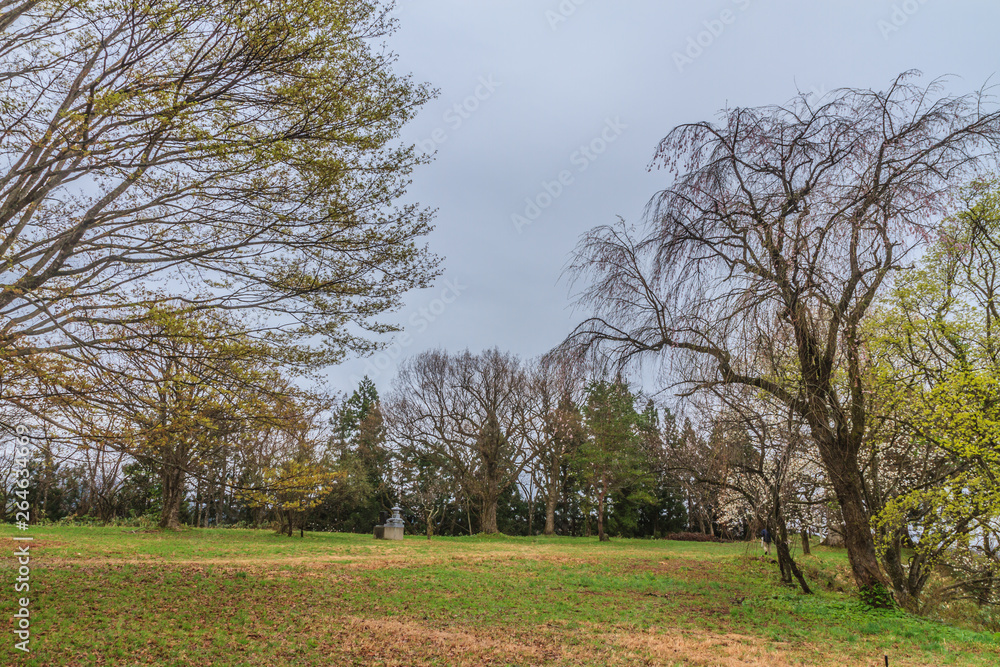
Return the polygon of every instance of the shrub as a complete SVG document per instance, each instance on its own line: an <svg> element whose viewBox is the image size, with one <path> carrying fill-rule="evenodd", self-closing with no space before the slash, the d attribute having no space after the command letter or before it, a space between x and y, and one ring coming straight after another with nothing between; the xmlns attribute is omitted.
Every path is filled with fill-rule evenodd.
<svg viewBox="0 0 1000 667"><path fill-rule="evenodd" d="M663 539L681 541L705 542L726 543L732 542L732 540L724 539L717 536L710 535L699 533L681 532L679 533L671 533L665 534Z"/></svg>

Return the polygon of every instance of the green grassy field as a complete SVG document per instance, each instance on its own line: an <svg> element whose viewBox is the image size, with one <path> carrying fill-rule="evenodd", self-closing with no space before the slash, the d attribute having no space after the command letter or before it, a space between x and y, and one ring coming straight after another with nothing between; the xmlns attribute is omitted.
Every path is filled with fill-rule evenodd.
<svg viewBox="0 0 1000 667"><path fill-rule="evenodd" d="M31 527L31 654L17 652L12 631L0 645L1 664L80 665L883 665L887 654L891 665L1000 665L1000 634L970 632L895 612L868 612L839 590L848 582L844 553L821 549L802 559L820 590L810 597L779 584L775 565L758 559L756 546L618 539L606 544L584 538L407 538L401 542L376 541L365 535L309 534L303 539L278 536L268 531L190 530L174 534L117 528ZM5 620L13 631L15 559L13 535L25 535L5 526L0 531L8 547L0 560Z"/></svg>

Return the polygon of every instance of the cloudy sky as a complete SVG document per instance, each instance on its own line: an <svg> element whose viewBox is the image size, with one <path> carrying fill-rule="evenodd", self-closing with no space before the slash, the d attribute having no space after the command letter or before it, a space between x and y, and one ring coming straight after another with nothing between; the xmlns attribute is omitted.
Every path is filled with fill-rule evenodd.
<svg viewBox="0 0 1000 667"><path fill-rule="evenodd" d="M399 0L399 30L389 44L399 56L399 67L442 91L405 131L404 140L437 152L435 162L415 173L410 199L438 209L430 246L445 258L442 277L434 288L412 293L395 319L406 327L387 350L368 359L349 360L329 373L332 388L348 391L367 373L386 392L401 359L431 348L480 350L494 346L531 358L559 343L582 315L571 310L571 294L560 274L582 232L620 217L638 222L651 195L668 184L666 173L646 170L658 141L679 123L713 119L721 108L785 103L798 91L820 95L839 87L885 88L902 70L919 69L929 78L952 74L954 92L970 92L991 79L1000 84L1000 4L994 0L712 0L701 2L671 0Z"/></svg>

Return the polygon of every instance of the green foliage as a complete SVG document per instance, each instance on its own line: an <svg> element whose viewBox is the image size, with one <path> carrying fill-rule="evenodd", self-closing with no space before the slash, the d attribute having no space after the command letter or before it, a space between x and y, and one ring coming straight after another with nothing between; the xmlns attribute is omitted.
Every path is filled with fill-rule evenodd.
<svg viewBox="0 0 1000 667"><path fill-rule="evenodd" d="M430 229L431 211L403 201L411 170L428 159L399 141L399 131L435 92L398 72L384 42L395 29L390 5L379 0L76 0L5 5L0 62L10 84L0 95L0 121L10 135L1 205L7 220L20 220L0 234L7 274L0 302L11 316L2 331L5 348L24 354L111 342L104 327L148 320L150 308L184 301L200 309L248 310L260 335L269 336L288 364L311 365L337 362L349 352L375 348L371 335L398 329L379 317L398 306L403 292L426 285L437 273L437 261L419 241ZM29 178L31 189L9 186ZM23 90L38 91L29 102Z"/></svg>
<svg viewBox="0 0 1000 667"><path fill-rule="evenodd" d="M862 603L874 609L891 609L896 606L892 591L888 588L881 584L876 584L871 586L863 588L858 591L858 596Z"/></svg>
<svg viewBox="0 0 1000 667"><path fill-rule="evenodd" d="M290 536L295 526L301 527L303 515L321 503L337 480L342 476L341 472L328 470L323 464L303 458L284 462L279 466L263 470L258 487L240 490L236 495L253 507L265 507L275 512L280 519L279 532L286 532Z"/></svg>
<svg viewBox="0 0 1000 667"><path fill-rule="evenodd" d="M378 409L379 399L378 393L373 381L366 376L361 381L359 386L343 404L338 411L334 419L335 425L335 437L342 443L349 443L357 439L366 421L373 412Z"/></svg>
<svg viewBox="0 0 1000 667"><path fill-rule="evenodd" d="M397 500L394 488L389 484L390 456L385 444L385 427L382 416L377 389L369 377L364 377L354 392L337 408L332 419L333 432L325 454L326 459L343 474L338 483L309 517L310 524L325 529L365 533L369 533L378 522L379 513L394 506Z"/></svg>
<svg viewBox="0 0 1000 667"><path fill-rule="evenodd" d="M640 415L635 408L635 397L622 381L609 382L601 380L591 382L587 388L587 398L583 408L583 413L586 436L574 453L571 466L590 506L597 510L599 534L603 540L603 511L608 500L614 501L616 494L623 507L618 520L626 530L635 528L634 512L628 514L626 508L654 502L651 490L653 480L647 459L642 450L642 433L649 415Z"/></svg>
<svg viewBox="0 0 1000 667"><path fill-rule="evenodd" d="M997 337L1000 271L994 261L1000 242L1000 180L972 182L962 193L962 209L944 222L918 267L899 276L889 297L880 306L869 332L872 365L871 381L873 402L878 406L880 425L871 432L884 460L920 461L918 466L903 464L895 475L897 489L872 520L883 552L890 554L903 540L914 543L915 557L910 559L909 596L916 597L926 578L913 568L968 564L981 558L1000 530L1000 386L1000 348ZM992 568L969 573L974 581Z"/></svg>

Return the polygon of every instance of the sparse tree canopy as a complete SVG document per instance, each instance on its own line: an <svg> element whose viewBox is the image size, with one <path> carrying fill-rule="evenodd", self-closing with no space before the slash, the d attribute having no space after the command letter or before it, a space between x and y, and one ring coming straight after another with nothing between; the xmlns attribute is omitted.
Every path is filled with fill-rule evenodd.
<svg viewBox="0 0 1000 667"><path fill-rule="evenodd" d="M447 462L451 473L459 479L464 492L478 500L481 506L482 532L497 533L497 507L502 494L515 483L531 458L525 435L528 409L525 393L527 383L519 358L493 348L475 356L468 351L455 355L439 351L425 352L406 362L401 368L391 397L387 402L386 413L390 437L400 448L434 456L437 461Z"/></svg>
<svg viewBox="0 0 1000 667"><path fill-rule="evenodd" d="M172 3L149 0L24 0L0 5L0 252L4 260L0 283L0 347L6 355L68 349L114 339L104 325L135 326L156 305L252 310L257 331L282 329L284 343L309 339L310 349L291 349L289 361L331 362L350 350L369 349L368 333L390 330L374 317L397 305L401 292L428 282L436 262L416 241L428 231L429 212L411 204L398 205L412 167L421 160L412 149L394 144L399 129L432 93L394 71L394 57L379 44L394 28L382 0L181 0Z"/></svg>
<svg viewBox="0 0 1000 667"><path fill-rule="evenodd" d="M554 356L539 360L529 367L528 385L525 389L528 407L526 436L531 448L534 460L532 475L542 487L545 501L545 518L544 535L555 535L555 513L561 490L565 486L568 469L567 462L585 437L580 406L583 402L586 379L586 368L578 360Z"/></svg>
<svg viewBox="0 0 1000 667"><path fill-rule="evenodd" d="M157 310L141 328L143 334L119 343L117 354L94 354L91 349L85 362L67 367L60 373L46 376L51 395L59 397L38 414L60 429L72 443L84 448L99 447L125 453L159 473L162 489L162 527L179 528L179 509L185 492L185 477L200 474L206 463L225 451L245 454L262 440L275 439L278 432L297 434L307 430L302 424L308 396L296 389L279 372L270 367L273 358L269 349L242 336L232 336L232 322L198 320L185 313Z"/></svg>
<svg viewBox="0 0 1000 667"><path fill-rule="evenodd" d="M718 124L703 122L676 127L661 143L652 166L668 168L675 176L672 185L651 200L646 230L640 235L622 225L597 228L582 240L571 274L587 283L580 302L595 314L576 329L568 342L606 352L624 364L663 352L691 391L723 384L741 384L770 393L804 419L837 495L847 528L846 543L857 584L864 591L883 586L865 505L858 456L864 439L867 414L860 327L889 272L901 268L909 250L925 241L929 227L947 213L952 193L974 172L993 167L1000 142L1000 115L983 94L943 97L944 81L918 86L911 72L899 77L886 92L844 88L815 103L804 94L786 106L727 109Z"/></svg>

